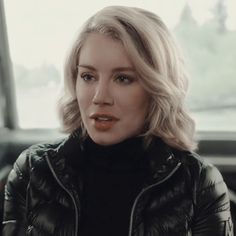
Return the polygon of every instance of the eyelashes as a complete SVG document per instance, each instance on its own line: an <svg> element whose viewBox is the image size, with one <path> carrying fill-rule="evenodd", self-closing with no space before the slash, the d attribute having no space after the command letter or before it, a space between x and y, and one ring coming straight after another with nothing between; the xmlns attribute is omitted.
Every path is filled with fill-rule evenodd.
<svg viewBox="0 0 236 236"><path fill-rule="evenodd" d="M95 77L92 75L88 73L83 73L79 76L86 82L89 82L95 80Z"/></svg>
<svg viewBox="0 0 236 236"><path fill-rule="evenodd" d="M121 73L123 74L117 74L112 77L114 77L113 80L115 82L122 85L122 84L127 85L128 85L134 82L136 79L132 76L125 74ZM89 83L94 82L99 80L96 76L90 73L86 72L82 73L81 72L80 78L85 82Z"/></svg>
<svg viewBox="0 0 236 236"><path fill-rule="evenodd" d="M134 80L135 79L130 76L125 75L121 74L122 75L118 75L116 78L116 80L118 83L127 84L131 84Z"/></svg>

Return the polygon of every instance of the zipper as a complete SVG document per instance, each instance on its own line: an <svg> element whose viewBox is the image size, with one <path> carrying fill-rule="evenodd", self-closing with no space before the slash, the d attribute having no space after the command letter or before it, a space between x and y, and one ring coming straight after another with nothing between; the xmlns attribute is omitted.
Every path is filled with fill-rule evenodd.
<svg viewBox="0 0 236 236"><path fill-rule="evenodd" d="M179 168L181 164L180 161L175 168L170 172L170 174L160 181L145 188L139 193L135 199L135 200L132 207L130 219L129 232L129 236L133 236L132 235L133 219L135 208L137 204L137 203L140 198L144 193L152 188L157 186L161 184L170 178Z"/></svg>
<svg viewBox="0 0 236 236"><path fill-rule="evenodd" d="M63 184L58 178L52 166L50 160L49 162L48 153L46 156L46 160L52 173L54 177L58 183L68 194L71 198L73 202L75 210L75 236L79 235L78 234L78 223L79 215L79 211L77 207L76 201L73 195Z"/></svg>

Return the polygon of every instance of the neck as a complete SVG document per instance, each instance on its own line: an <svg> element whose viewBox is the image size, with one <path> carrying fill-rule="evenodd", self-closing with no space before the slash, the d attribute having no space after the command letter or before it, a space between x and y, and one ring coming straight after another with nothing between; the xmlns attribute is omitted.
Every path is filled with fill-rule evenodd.
<svg viewBox="0 0 236 236"><path fill-rule="evenodd" d="M130 169L144 166L143 164L143 160L146 159L145 153L145 149L143 147L143 137L133 137L135 138L130 138L123 141L119 143L107 146L103 146L95 143L90 137L85 140L84 147L86 159L94 164L98 165L102 165L109 166L109 168L118 169Z"/></svg>

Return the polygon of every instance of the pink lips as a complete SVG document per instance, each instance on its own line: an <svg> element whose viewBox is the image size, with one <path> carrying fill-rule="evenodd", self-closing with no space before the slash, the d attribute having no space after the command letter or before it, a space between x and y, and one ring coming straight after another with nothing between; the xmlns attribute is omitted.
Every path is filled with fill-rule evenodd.
<svg viewBox="0 0 236 236"><path fill-rule="evenodd" d="M112 128L119 119L116 117L112 115L104 113L95 113L91 115L90 118L94 120L94 124L93 122L95 129L97 129L99 131L106 131Z"/></svg>

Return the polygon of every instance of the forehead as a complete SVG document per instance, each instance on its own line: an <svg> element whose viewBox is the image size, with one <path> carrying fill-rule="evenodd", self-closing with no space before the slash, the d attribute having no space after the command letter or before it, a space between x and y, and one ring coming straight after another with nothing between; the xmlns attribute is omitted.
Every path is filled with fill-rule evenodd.
<svg viewBox="0 0 236 236"><path fill-rule="evenodd" d="M128 54L125 48L120 40L112 38L113 37L105 35L98 33L90 33L85 40L85 41L80 51L79 58L79 64L84 63L89 64L91 63L97 65L101 65L103 64L117 66L117 65L122 66L132 66L132 63Z"/></svg>

